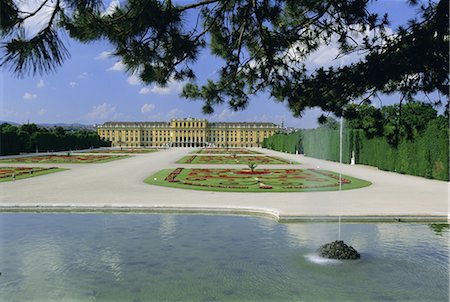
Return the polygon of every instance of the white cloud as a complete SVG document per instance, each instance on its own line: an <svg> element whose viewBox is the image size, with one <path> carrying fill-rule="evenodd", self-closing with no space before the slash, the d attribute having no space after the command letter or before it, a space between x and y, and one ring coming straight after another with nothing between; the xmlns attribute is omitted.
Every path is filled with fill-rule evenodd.
<svg viewBox="0 0 450 302"><path fill-rule="evenodd" d="M26 38L29 38L35 35L45 27L46 27L51 17L53 12L56 5L56 1L48 1L34 16L27 18L24 22L24 26L25 30ZM25 17L34 12L41 6L43 1L13 1L17 4L19 13L19 17ZM64 2L59 4L64 8Z"/></svg>
<svg viewBox="0 0 450 302"><path fill-rule="evenodd" d="M112 15L116 9L116 8L120 8L120 1L118 0L112 0L109 5L106 9L102 14L104 16L108 15Z"/></svg>
<svg viewBox="0 0 450 302"><path fill-rule="evenodd" d="M34 94L27 92L23 95L23 99L26 100L32 100L37 98L37 94Z"/></svg>
<svg viewBox="0 0 450 302"><path fill-rule="evenodd" d="M139 92L139 94L143 95L148 94L151 92L151 89L147 87L143 87L145 88L141 88Z"/></svg>
<svg viewBox="0 0 450 302"><path fill-rule="evenodd" d="M111 57L112 53L113 52L108 51L104 51L102 52L95 57L96 60L105 60Z"/></svg>
<svg viewBox="0 0 450 302"><path fill-rule="evenodd" d="M163 95L178 93L180 93L184 84L185 83L174 81L175 80L170 80L167 84L167 85L163 87L161 86L153 86L150 91L153 93Z"/></svg>
<svg viewBox="0 0 450 302"><path fill-rule="evenodd" d="M37 88L41 88L45 86L45 84L43 80L41 79L40 79L37 84L36 86Z"/></svg>
<svg viewBox="0 0 450 302"><path fill-rule="evenodd" d="M219 121L228 119L232 117L237 113L229 109L223 109L219 114L215 114L214 117L215 118Z"/></svg>
<svg viewBox="0 0 450 302"><path fill-rule="evenodd" d="M114 64L114 65L107 69L107 71L121 71L125 70L125 66L122 61L119 61Z"/></svg>
<svg viewBox="0 0 450 302"><path fill-rule="evenodd" d="M304 62L308 70L312 70L321 67L327 68L332 66L337 67L347 65L363 59L366 53L361 53L356 51L345 55L339 56L339 42L338 44L339 35L333 34L328 44L324 44L315 51L308 55L306 59L301 55L305 48L295 43L288 51L288 58L295 62ZM355 40L358 44L362 44L364 37L372 37L378 33L373 30L367 30L363 33L352 33L352 41L348 41L353 46ZM385 28L388 35L392 35L393 31L389 28Z"/></svg>
<svg viewBox="0 0 450 302"><path fill-rule="evenodd" d="M141 111L142 113L146 113L150 112L155 109L155 105L153 104L145 104L141 107Z"/></svg>
<svg viewBox="0 0 450 302"><path fill-rule="evenodd" d="M37 115L42 116L46 114L47 112L47 110L43 108L41 109L37 112Z"/></svg>
<svg viewBox="0 0 450 302"><path fill-rule="evenodd" d="M171 89L169 87L153 86L151 90L152 93L154 93L162 95L170 94L171 93Z"/></svg>
<svg viewBox="0 0 450 302"><path fill-rule="evenodd" d="M175 94L175 93L179 94L181 91L184 84L183 82L179 82L172 80L171 80L166 84L168 85L162 86L154 85L150 88L148 87L144 87L139 90L139 94L144 95L152 93L162 95ZM129 84L134 86L139 85L144 85L143 81L140 78L137 74L134 74L127 78L128 85Z"/></svg>
<svg viewBox="0 0 450 302"><path fill-rule="evenodd" d="M358 61L364 57L356 52L350 53L344 56L338 57L339 53L339 49L337 43L337 38L333 38L333 41L328 45L324 45L310 55L305 62L305 63L309 70L310 68L325 67L325 68L333 66L333 67L337 67L349 64Z"/></svg>
<svg viewBox="0 0 450 302"><path fill-rule="evenodd" d="M78 83L73 81L71 81L70 83L69 81L69 86L73 87L78 86Z"/></svg>
<svg viewBox="0 0 450 302"><path fill-rule="evenodd" d="M91 111L87 114L87 118L90 120L97 120L114 119L120 117L122 114L116 112L116 106L114 106L108 103L104 103L93 107Z"/></svg>
<svg viewBox="0 0 450 302"><path fill-rule="evenodd" d="M142 84L142 82L140 78L135 74L134 74L130 76L129 76L127 80L128 84L135 86L136 85Z"/></svg>
<svg viewBox="0 0 450 302"><path fill-rule="evenodd" d="M323 47L316 52L310 57L310 61L311 61L318 65L323 65L328 64L337 58L339 54L339 49L336 47L332 45L328 45L327 47Z"/></svg>
<svg viewBox="0 0 450 302"><path fill-rule="evenodd" d="M184 114L184 111L180 109L175 108L171 110L167 113L167 117L170 118L182 118Z"/></svg>
<svg viewBox="0 0 450 302"><path fill-rule="evenodd" d="M88 77L89 73L88 72L84 72L78 76L78 78L83 79Z"/></svg>

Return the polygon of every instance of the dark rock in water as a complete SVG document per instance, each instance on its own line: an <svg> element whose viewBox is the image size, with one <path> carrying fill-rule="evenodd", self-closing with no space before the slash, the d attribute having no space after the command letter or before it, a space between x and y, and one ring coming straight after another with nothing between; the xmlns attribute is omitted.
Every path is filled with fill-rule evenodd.
<svg viewBox="0 0 450 302"><path fill-rule="evenodd" d="M347 260L354 260L360 258L360 254L352 247L347 245L342 241L335 241L330 243L325 244L318 249L317 252L321 257L332 259Z"/></svg>

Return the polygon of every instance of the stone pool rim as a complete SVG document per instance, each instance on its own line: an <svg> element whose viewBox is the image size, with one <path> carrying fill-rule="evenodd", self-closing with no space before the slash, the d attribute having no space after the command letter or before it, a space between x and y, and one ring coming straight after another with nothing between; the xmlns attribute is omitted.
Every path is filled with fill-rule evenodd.
<svg viewBox="0 0 450 302"><path fill-rule="evenodd" d="M315 222L328 222L333 223L339 220L339 215L290 215L282 214L272 209L237 207L208 207L154 206L109 205L41 205L38 204L34 205L0 205L0 214L9 213L67 213L118 214L122 213L139 214L187 214L210 215L236 215L255 216L272 219L280 223ZM450 216L436 215L347 215L341 215L341 222L348 223L378 223L446 223L450 223Z"/></svg>

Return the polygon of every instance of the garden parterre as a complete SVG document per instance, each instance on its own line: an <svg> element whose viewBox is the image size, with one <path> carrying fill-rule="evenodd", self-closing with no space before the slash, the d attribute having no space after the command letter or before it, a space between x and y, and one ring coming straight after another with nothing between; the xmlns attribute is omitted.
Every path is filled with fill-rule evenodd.
<svg viewBox="0 0 450 302"><path fill-rule="evenodd" d="M32 177L46 174L60 171L65 170L60 168L54 167L0 167L0 182L10 181Z"/></svg>
<svg viewBox="0 0 450 302"><path fill-rule="evenodd" d="M260 165L271 164L298 164L295 162L291 162L288 160L271 156L258 156L260 155L252 156L230 156L210 155L212 156L204 155L193 155L189 156L186 156L177 161L177 163L192 164L236 164L247 165L253 163Z"/></svg>
<svg viewBox="0 0 450 302"><path fill-rule="evenodd" d="M232 148L206 148L198 150L192 152L192 153L197 154L262 154L259 152L255 151L246 149Z"/></svg>
<svg viewBox="0 0 450 302"><path fill-rule="evenodd" d="M262 169L253 171L249 170L231 169L195 169L178 168L174 169L163 170L145 180L146 183L150 184L189 189L216 191L247 192L296 192L319 191L331 191L339 189L339 175L329 171L313 169ZM370 182L343 175L341 179L342 189L345 190L359 188L370 185Z"/></svg>
<svg viewBox="0 0 450 302"><path fill-rule="evenodd" d="M159 151L161 149L98 149L94 150L88 151L88 153L106 153L106 154L110 153L114 154L115 153L127 153L134 154L151 153Z"/></svg>
<svg viewBox="0 0 450 302"><path fill-rule="evenodd" d="M40 156L22 157L2 159L1 158L0 163L69 163L94 163L105 162L113 160L129 157L125 155L91 155L79 154L75 155L48 155Z"/></svg>

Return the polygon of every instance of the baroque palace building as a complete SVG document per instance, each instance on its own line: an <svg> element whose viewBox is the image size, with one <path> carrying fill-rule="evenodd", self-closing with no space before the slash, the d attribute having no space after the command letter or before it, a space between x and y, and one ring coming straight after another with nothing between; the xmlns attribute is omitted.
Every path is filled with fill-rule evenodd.
<svg viewBox="0 0 450 302"><path fill-rule="evenodd" d="M169 122L107 122L97 128L99 136L103 139L111 141L113 147L223 147L259 147L264 139L272 135L282 128L274 123L256 122L209 122L205 119L184 118L186 119L173 119Z"/></svg>

